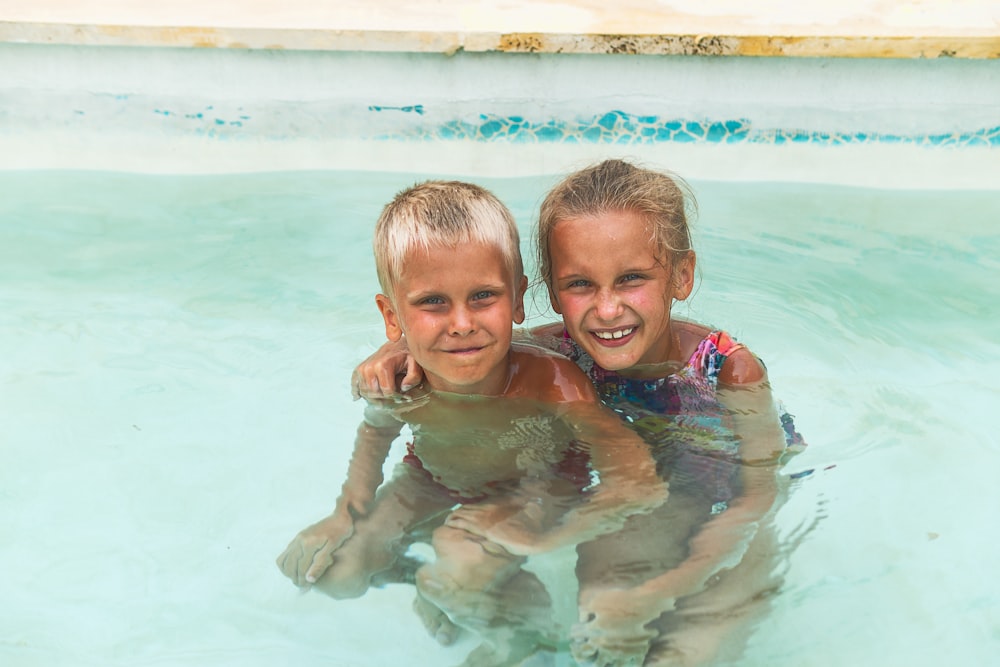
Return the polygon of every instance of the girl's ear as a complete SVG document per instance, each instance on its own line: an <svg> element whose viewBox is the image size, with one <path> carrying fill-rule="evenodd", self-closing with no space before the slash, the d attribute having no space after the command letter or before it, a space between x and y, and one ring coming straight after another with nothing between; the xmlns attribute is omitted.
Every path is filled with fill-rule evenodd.
<svg viewBox="0 0 1000 667"><path fill-rule="evenodd" d="M696 256L694 251L689 250L679 259L675 260L675 264L673 273L674 283L674 299L681 301L687 299L690 295L693 289L695 272Z"/></svg>
<svg viewBox="0 0 1000 667"><path fill-rule="evenodd" d="M398 314L390 298L383 294L376 294L375 301L384 321L387 340L394 342L399 340L403 336L403 331Z"/></svg>
<svg viewBox="0 0 1000 667"><path fill-rule="evenodd" d="M519 287L515 291L515 296L513 314L513 320L515 324L522 324L525 318L524 298L528 285L528 281L526 276L522 276Z"/></svg>
<svg viewBox="0 0 1000 667"><path fill-rule="evenodd" d="M561 309L554 291L551 286L547 285L547 289L549 297L550 303L554 312L561 315Z"/></svg>

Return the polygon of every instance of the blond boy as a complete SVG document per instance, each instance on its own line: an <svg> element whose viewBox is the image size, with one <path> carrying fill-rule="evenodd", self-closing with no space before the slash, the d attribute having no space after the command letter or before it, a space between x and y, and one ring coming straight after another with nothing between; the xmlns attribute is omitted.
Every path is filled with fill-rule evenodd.
<svg viewBox="0 0 1000 667"><path fill-rule="evenodd" d="M415 577L428 624L434 616L428 598L462 625L499 628L486 637L489 652L509 652L512 637L537 632L548 598L543 586L520 568L528 554L586 540L619 527L627 515L648 510L665 499L665 490L644 444L599 405L592 384L573 362L546 350L513 340L513 324L523 322L527 281L523 273L516 225L508 209L485 189L463 182L430 181L401 192L385 208L376 225L374 243L377 272L383 292L375 297L389 341L405 339L415 361L425 370L424 391L407 403L370 402L358 432L347 480L332 515L300 532L277 561L281 570L299 586L314 585L336 598L358 597L373 583L406 579L397 569L409 544L432 528L436 562L421 566ZM405 424L414 434L405 459L382 488L382 462ZM519 605L511 603L504 591L518 590Z"/></svg>

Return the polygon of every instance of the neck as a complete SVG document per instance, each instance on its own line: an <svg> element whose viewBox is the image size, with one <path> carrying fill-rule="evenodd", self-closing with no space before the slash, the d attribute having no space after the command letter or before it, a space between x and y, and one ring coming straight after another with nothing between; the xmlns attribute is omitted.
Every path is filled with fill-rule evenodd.
<svg viewBox="0 0 1000 667"><path fill-rule="evenodd" d="M510 390L513 378L516 373L516 366L511 361L511 355L509 351L503 362L496 367L485 377L478 381L467 384L456 383L428 373L424 384L430 389L435 391L469 395L489 396L493 397L507 395Z"/></svg>

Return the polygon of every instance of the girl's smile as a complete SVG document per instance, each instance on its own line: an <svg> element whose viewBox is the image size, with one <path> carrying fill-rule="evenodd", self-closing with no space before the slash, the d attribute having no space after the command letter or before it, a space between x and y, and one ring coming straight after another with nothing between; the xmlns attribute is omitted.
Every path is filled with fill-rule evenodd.
<svg viewBox="0 0 1000 667"><path fill-rule="evenodd" d="M605 342L605 344L614 346L624 344L629 341L631 336L635 331L637 327L629 327L624 329L620 329L613 331L594 331L592 335Z"/></svg>
<svg viewBox="0 0 1000 667"><path fill-rule="evenodd" d="M631 211L612 211L597 215L560 220L553 228L549 247L552 270L552 305L556 312L562 314L569 335L602 367L609 370L623 370L639 364L655 364L669 361L678 354L671 335L670 310L673 301L688 298L693 282L694 254L689 253L671 265L669 258L657 256L651 228L639 214Z"/></svg>

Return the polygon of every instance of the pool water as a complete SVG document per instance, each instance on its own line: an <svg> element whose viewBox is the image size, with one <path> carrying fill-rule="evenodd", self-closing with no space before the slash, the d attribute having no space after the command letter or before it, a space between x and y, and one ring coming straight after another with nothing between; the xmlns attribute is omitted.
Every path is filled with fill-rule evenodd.
<svg viewBox="0 0 1000 667"><path fill-rule="evenodd" d="M474 644L440 648L410 611L412 588L393 585L343 603L294 590L273 561L298 530L330 512L340 490L362 405L349 399L349 371L383 340L369 236L381 207L395 192L431 174L317 172L200 176L43 171L0 173L0 398L3 430L0 490L0 665L242 665L327 664L346 667L456 664ZM747 642L740 665L987 664L1000 653L1000 586L995 582L998 439L990 418L1000 403L1000 235L1000 191L906 191L799 184L695 182L701 210L695 233L700 275L695 294L674 312L727 329L765 359L776 394L785 402L810 445L785 471L800 476L776 520L786 548L784 585ZM508 203L522 225L525 257L530 259L532 218L553 178L477 179ZM532 300L530 325L551 319L540 293Z"/></svg>

